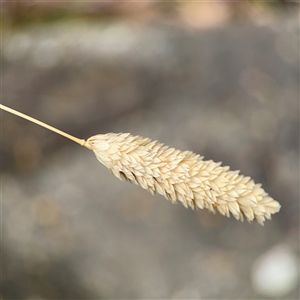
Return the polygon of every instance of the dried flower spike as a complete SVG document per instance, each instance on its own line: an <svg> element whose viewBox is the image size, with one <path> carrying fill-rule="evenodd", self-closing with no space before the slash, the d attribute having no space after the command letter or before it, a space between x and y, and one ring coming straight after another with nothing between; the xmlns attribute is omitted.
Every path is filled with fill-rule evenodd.
<svg viewBox="0 0 300 300"><path fill-rule="evenodd" d="M266 219L271 219L271 214L277 213L280 209L280 204L272 198L261 188L261 184L255 184L251 178L239 175L239 171L231 171L228 166L224 167L220 163L216 163L211 160L205 161L201 156L190 151L180 151L155 141L137 136L133 136L128 133L110 133L93 136L86 141L69 135L46 124L4 106L0 105L2 109L27 119L66 137L93 151L99 161L107 167L116 177L136 183L153 194L157 193L162 195L174 203L177 199L186 207L207 209L213 212L218 211L223 215L229 217L231 213L236 219L243 221L245 217L249 222L255 219L261 226Z"/></svg>
<svg viewBox="0 0 300 300"><path fill-rule="evenodd" d="M227 167L222 167L220 163L216 163L211 160L205 161L201 156L189 151L180 151L166 146L158 142L137 136L133 136L128 133L110 133L93 136L86 141L92 151L93 150L98 160L108 168L116 177L138 184L152 193L158 193L175 203L177 198L185 207L198 208L206 208L213 212L218 211L229 218L230 212L238 221L245 218L249 221L256 219L259 224L263 224L266 219L270 219L272 214L278 212L281 204L274 200L261 188L261 184L255 184L251 178L239 175L239 171L232 171Z"/></svg>

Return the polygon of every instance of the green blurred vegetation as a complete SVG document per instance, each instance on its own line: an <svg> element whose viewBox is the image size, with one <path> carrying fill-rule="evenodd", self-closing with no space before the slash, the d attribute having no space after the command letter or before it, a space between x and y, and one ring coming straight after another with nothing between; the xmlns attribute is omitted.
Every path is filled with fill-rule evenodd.
<svg viewBox="0 0 300 300"><path fill-rule="evenodd" d="M223 10L225 9L230 20L235 20L248 19L259 13L277 13L283 11L292 11L297 4L295 0L276 0L270 1L248 0L244 0L237 2L228 2L224 0L217 2L189 2L179 1L157 2L148 1L136 2L128 2L124 1L118 2L113 1L99 2L74 2L70 1L66 2L54 1L50 2L44 1L36 1L28 2L19 0L14 2L4 1L2 4L2 26L7 27L16 27L25 26L32 23L36 24L76 19L102 20L120 18L135 20L150 21L157 18L176 19L181 19L182 12L188 13L193 12L193 17L195 17L195 12L194 7L197 6L197 10L211 5L213 11L216 5L221 6Z"/></svg>

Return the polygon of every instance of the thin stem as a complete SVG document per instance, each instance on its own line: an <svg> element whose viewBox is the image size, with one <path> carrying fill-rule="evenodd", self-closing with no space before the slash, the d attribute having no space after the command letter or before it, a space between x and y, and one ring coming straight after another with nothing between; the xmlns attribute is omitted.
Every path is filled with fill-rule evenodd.
<svg viewBox="0 0 300 300"><path fill-rule="evenodd" d="M85 146L86 148L90 149L90 148L89 144L83 139L80 139L66 133L62 131L47 124L40 121L29 116L19 112L4 105L0 104L0 107L1 109L18 116L45 128L54 132L71 140L81 145L81 146Z"/></svg>

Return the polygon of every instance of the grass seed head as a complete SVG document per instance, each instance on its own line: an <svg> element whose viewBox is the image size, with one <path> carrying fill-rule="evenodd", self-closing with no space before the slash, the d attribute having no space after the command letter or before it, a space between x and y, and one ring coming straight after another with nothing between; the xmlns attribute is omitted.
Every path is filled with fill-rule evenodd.
<svg viewBox="0 0 300 300"><path fill-rule="evenodd" d="M231 213L238 221L246 218L249 222L255 219L262 225L266 219L271 219L271 214L279 212L281 205L273 199L261 188L261 184L255 184L251 178L239 175L239 171L231 171L228 166L223 167L220 163L216 163L210 160L205 162L201 156L189 151L180 151L166 146L158 142L137 136L133 136L128 133L111 133L93 136L86 141L73 136L47 124L4 105L0 104L1 109L48 129L93 151L100 162L104 164L116 177L138 184L152 193L159 193L174 202L178 199L185 207L198 208L206 208L213 212L217 210L223 215L229 217Z"/></svg>
<svg viewBox="0 0 300 300"><path fill-rule="evenodd" d="M261 226L266 219L271 219L271 215L278 212L281 206L278 202L273 199L261 188L261 184L257 184L249 177L239 175L239 171L232 171L227 167L221 166L221 163L216 163L211 160L205 161L201 156L190 151L181 151L168 147L161 143L137 136L133 136L128 133L109 133L94 136L88 139L85 146L94 151L97 159L109 169L117 177L121 180L126 180L136 183L153 194L158 193L175 203L177 199L186 207L207 209L213 212L217 211L223 215L229 217L231 213L236 219L241 221L245 218L250 222L255 219Z"/></svg>

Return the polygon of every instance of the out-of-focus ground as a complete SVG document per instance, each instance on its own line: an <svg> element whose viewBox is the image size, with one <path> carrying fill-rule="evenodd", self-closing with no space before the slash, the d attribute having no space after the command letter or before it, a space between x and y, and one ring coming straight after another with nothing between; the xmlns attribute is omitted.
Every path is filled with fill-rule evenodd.
<svg viewBox="0 0 300 300"><path fill-rule="evenodd" d="M90 3L65 4L55 3L2 3L2 103L45 122L78 137L87 138L98 133L125 132L152 138L183 150L191 150L236 169L262 183L267 192L281 203L283 209L264 225L243 223L204 211L187 210L179 204L173 205L160 196L152 196L137 186L121 182L96 160L93 153L51 132L5 112L1 112L1 193L2 209L1 224L2 274L1 299L114 299L118 298L215 299L299 299L299 9L295 3L279 1L273 4L240 2L236 3Z"/></svg>

